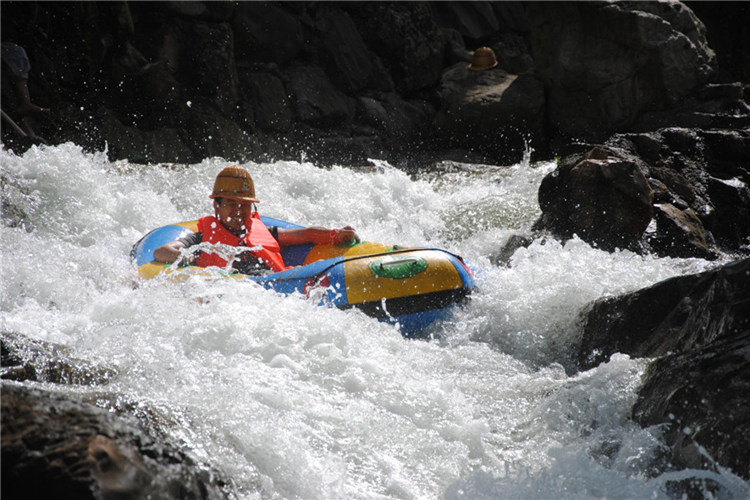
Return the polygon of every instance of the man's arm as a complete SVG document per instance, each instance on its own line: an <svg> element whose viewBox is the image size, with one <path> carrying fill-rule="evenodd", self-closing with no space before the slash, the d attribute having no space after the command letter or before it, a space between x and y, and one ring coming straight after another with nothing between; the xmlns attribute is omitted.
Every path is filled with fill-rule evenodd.
<svg viewBox="0 0 750 500"><path fill-rule="evenodd" d="M155 249L153 255L155 260L160 262L169 263L176 261L181 255L180 249L187 248L187 245L181 241L177 240L161 246Z"/></svg>
<svg viewBox="0 0 750 500"><path fill-rule="evenodd" d="M355 230L349 226L336 230L315 226L316 227L298 228L278 228L278 239L279 243L282 247L309 243L320 244L332 243L336 245L356 239L357 237Z"/></svg>

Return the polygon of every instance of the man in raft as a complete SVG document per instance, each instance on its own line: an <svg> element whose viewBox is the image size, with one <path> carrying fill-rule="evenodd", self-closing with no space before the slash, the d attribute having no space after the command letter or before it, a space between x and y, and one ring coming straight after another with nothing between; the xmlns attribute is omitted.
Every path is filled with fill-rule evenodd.
<svg viewBox="0 0 750 500"><path fill-rule="evenodd" d="M349 226L333 230L322 227L290 228L268 227L262 222L258 212L253 210L253 204L259 201L256 197L253 180L247 170L237 166L231 166L222 170L216 178L212 194L215 216L205 216L198 221L198 231L159 247L154 252L155 260L166 263L172 263L185 255L181 250L201 243L222 244L238 247L248 247L248 250L239 250L232 261L232 268L244 274L258 274L267 271L277 272L290 268L285 265L280 251L282 247L303 244L339 244L358 240L355 230ZM217 253L198 251L189 257L186 263L203 267L214 266L225 267L229 261Z"/></svg>

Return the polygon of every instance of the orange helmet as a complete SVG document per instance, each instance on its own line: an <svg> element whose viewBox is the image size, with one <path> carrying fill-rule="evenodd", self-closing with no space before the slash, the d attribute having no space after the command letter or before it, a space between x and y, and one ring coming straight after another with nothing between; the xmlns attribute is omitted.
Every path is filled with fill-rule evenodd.
<svg viewBox="0 0 750 500"><path fill-rule="evenodd" d="M248 171L243 168L236 166L231 166L225 168L217 175L210 198L224 197L253 202L259 202L255 195L254 183Z"/></svg>
<svg viewBox="0 0 750 500"><path fill-rule="evenodd" d="M481 71L493 68L498 65L495 53L490 47L480 47L474 51L472 61L468 68L469 70L476 71Z"/></svg>

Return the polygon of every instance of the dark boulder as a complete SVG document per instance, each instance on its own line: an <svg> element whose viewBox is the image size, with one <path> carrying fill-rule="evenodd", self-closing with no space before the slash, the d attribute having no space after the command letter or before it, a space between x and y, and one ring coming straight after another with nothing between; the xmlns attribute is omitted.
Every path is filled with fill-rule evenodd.
<svg viewBox="0 0 750 500"><path fill-rule="evenodd" d="M0 335L0 376L3 380L46 382L58 384L89 385L87 386L104 385L116 376L116 372L108 367L93 364L81 359L73 358L69 355L66 349L47 342L30 339L22 335L12 332L3 331Z"/></svg>
<svg viewBox="0 0 750 500"><path fill-rule="evenodd" d="M750 479L750 323L745 323L745 330L709 344L698 350L669 355L654 361L645 372L643 384L633 411L634 420L643 426L660 426L668 449L664 469L681 469L686 468L718 471L725 467L746 480ZM745 302L744 307L750 310L750 302Z"/></svg>
<svg viewBox="0 0 750 500"><path fill-rule="evenodd" d="M663 471L688 468L715 470L727 468L744 479L750 479L750 325L750 259L743 259L700 274L676 277L627 295L596 301L585 314L583 337L579 353L579 365L585 370L607 360L613 353L620 352L635 357L657 358L648 365L633 411L634 420L644 426L660 426L666 447L665 455L655 459L654 470Z"/></svg>
<svg viewBox="0 0 750 500"><path fill-rule="evenodd" d="M662 206L656 208L656 235L648 235L648 245L660 255L709 257L717 253L747 253L750 248L750 181L750 129L735 130L727 129L691 129L680 127L671 127L655 131L613 135L605 144L620 148L641 159L644 173L658 192L654 202ZM671 203L675 208L665 206Z"/></svg>
<svg viewBox="0 0 750 500"><path fill-rule="evenodd" d="M681 209L669 203L656 203L654 207L654 218L657 228L656 234L647 236L647 240L652 250L661 255L686 258L693 257L712 259L717 257L709 247L708 237L701 221L691 208Z"/></svg>
<svg viewBox="0 0 750 500"><path fill-rule="evenodd" d="M539 188L539 199L542 215L535 225L536 229L546 229L559 236L567 239L576 234L584 240L605 249L628 248L638 243L653 217L653 191L642 172L644 167L639 159L614 148L596 147L583 154L573 154L562 159L556 170L544 178Z"/></svg>
<svg viewBox="0 0 750 500"><path fill-rule="evenodd" d="M750 329L750 259L744 259L703 273L672 278L633 293L617 297L603 299L594 303L585 315L583 334L578 358L581 368L591 368L608 359L614 353L623 353L635 357L657 357L671 353L681 353L702 348L711 342L735 335Z"/></svg>
<svg viewBox="0 0 750 500"><path fill-rule="evenodd" d="M233 497L225 480L218 479L217 475L194 461L178 448L153 435L132 416L116 415L105 409L72 399L62 394L2 381L2 498L51 498L68 499L145 498L221 499Z"/></svg>

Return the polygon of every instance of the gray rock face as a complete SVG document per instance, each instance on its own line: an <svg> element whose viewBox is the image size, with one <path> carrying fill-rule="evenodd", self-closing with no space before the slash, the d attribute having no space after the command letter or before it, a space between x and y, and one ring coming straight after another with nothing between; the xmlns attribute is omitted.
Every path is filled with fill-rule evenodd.
<svg viewBox="0 0 750 500"><path fill-rule="evenodd" d="M438 91L440 102L440 111L433 122L436 132L448 142L458 145L472 144L472 148L492 153L500 159L504 152L522 150L527 143L538 144L545 142L544 129L544 113L545 97L544 86L540 80L531 74L515 75L498 68L484 71L469 71L465 62L454 64L443 73Z"/></svg>
<svg viewBox="0 0 750 500"><path fill-rule="evenodd" d="M178 449L151 435L132 416L114 416L106 410L53 393L4 381L2 387L2 498L57 498L61 499L158 498L211 499L231 498L225 483L197 465Z"/></svg>
<svg viewBox="0 0 750 500"><path fill-rule="evenodd" d="M704 26L688 8L678 2L558 2L554 3L541 2L528 5L531 50L537 69L548 90L548 109L551 125L565 137L599 142L612 132L632 124L645 110L662 109L677 101L710 78L716 67L715 55L706 42Z"/></svg>

